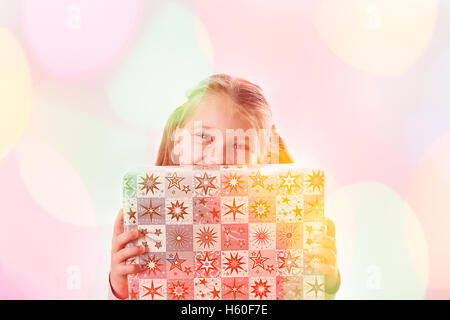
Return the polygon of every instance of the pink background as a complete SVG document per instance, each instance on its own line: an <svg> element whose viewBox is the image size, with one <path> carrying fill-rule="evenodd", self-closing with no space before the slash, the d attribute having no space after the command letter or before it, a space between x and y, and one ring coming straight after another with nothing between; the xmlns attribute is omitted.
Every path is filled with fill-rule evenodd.
<svg viewBox="0 0 450 320"><path fill-rule="evenodd" d="M272 106L276 124L296 162L306 167L323 167L326 179L326 214L336 222L338 255L343 284L336 298L377 299L450 299L450 235L450 89L450 0L316 0L283 2L247 0L227 2L219 0L152 1L88 0L0 0L0 238L0 299L103 299L107 297L110 245L113 221L121 205L121 178L125 171L137 165L154 163L164 124L171 111L185 101L185 92L212 73L224 73L245 78L261 86Z"/></svg>

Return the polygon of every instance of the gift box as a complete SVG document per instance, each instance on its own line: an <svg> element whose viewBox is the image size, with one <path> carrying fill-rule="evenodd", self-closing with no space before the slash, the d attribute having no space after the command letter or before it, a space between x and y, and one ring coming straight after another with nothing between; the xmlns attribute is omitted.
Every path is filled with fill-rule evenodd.
<svg viewBox="0 0 450 320"><path fill-rule="evenodd" d="M313 262L321 262L319 257L312 256L309 251L314 244L314 233L324 232L324 171L319 169L304 169L292 164L273 164L253 166L157 166L138 169L127 173L123 180L124 231L139 229L139 239L127 245L141 245L145 247L145 253L126 262L132 264L140 264L143 268L142 272L128 277L129 299L167 300L206 300L323 299L325 295L324 276L312 268Z"/></svg>

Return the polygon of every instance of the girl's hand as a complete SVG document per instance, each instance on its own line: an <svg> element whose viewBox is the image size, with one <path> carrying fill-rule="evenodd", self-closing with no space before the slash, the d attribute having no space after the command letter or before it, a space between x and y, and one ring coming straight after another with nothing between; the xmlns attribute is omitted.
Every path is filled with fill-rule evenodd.
<svg viewBox="0 0 450 320"><path fill-rule="evenodd" d="M145 248L142 246L136 246L124 247L131 241L138 239L139 235L138 230L131 230L127 232L124 232L123 221L123 209L121 209L116 219L114 227L114 232L112 242L111 257L110 280L111 288L116 297L123 299L128 298L128 288L127 275L137 273L141 271L141 268L139 264L126 264L127 259L144 253Z"/></svg>
<svg viewBox="0 0 450 320"><path fill-rule="evenodd" d="M337 264L337 254L335 236L335 226L332 220L326 217L325 218L326 232L313 231L313 247L308 252L306 256L307 260L311 262L311 266L313 270L322 273L325 277L325 292L327 298L332 298L339 288L340 282L340 276Z"/></svg>

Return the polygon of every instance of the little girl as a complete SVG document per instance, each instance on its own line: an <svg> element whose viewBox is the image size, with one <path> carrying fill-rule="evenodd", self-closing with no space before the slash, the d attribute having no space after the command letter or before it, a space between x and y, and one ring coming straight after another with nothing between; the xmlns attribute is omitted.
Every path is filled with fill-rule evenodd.
<svg viewBox="0 0 450 320"><path fill-rule="evenodd" d="M198 86L187 94L187 102L175 110L169 118L165 127L156 162L158 166L175 165L239 164L293 163L281 139L274 129L270 107L264 96L260 87L248 81L223 74L216 74L200 82ZM112 298L126 299L128 295L127 275L141 272L141 267L137 264L126 264L126 259L142 254L145 250L143 246L126 247L127 243L137 239L139 235L138 230L123 231L123 210L120 210L115 223L111 254L110 285ZM336 262L335 228L333 222L326 218L326 233L317 232L315 240L316 245L308 254L318 256L325 262L312 264L315 270L325 275L325 290L327 298L333 298L340 286L340 277ZM245 132L240 138L230 133Z"/></svg>

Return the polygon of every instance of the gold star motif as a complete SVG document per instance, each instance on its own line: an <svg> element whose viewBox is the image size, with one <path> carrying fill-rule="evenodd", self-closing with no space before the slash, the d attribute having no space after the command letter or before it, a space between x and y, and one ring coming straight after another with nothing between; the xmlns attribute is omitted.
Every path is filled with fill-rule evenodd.
<svg viewBox="0 0 450 320"><path fill-rule="evenodd" d="M223 264L227 266L225 270L226 271L230 270L230 275L234 272L232 271L236 271L236 274L239 274L239 270L244 270L241 265L243 265L246 263L241 260L245 257L238 257L239 253L236 253L236 255L234 257L232 253L230 253L230 258L226 257L224 258L228 261Z"/></svg>
<svg viewBox="0 0 450 320"><path fill-rule="evenodd" d="M238 286L236 284L236 278L233 278L233 284L232 286L225 284L223 285L231 289L224 295L227 295L231 293L233 294L233 299L236 300L236 298L237 294L241 294L244 295L244 292L240 291L240 288L244 286L246 284L244 283L243 283Z"/></svg>
<svg viewBox="0 0 450 320"><path fill-rule="evenodd" d="M183 185L183 190L181 190L187 194L191 191L190 186L186 185Z"/></svg>
<svg viewBox="0 0 450 320"><path fill-rule="evenodd" d="M307 294L313 291L314 291L315 298L317 299L318 292L324 292L324 287L323 289L324 284L322 283L318 283L317 281L317 277L313 278L315 279L314 283L308 282L307 283L311 288L307 293Z"/></svg>
<svg viewBox="0 0 450 320"><path fill-rule="evenodd" d="M228 176L225 176L224 179L225 189L229 189L229 192L233 192L232 191L238 192L238 189L242 189L241 183L242 185L243 181L239 180L241 179L241 176L238 176L237 173L232 173Z"/></svg>
<svg viewBox="0 0 450 320"><path fill-rule="evenodd" d="M131 290L129 294L129 299L132 300L138 300L138 292L136 291Z"/></svg>
<svg viewBox="0 0 450 320"><path fill-rule="evenodd" d="M145 286L142 287L148 291L143 296L151 295L151 299L154 300L154 296L157 295L162 296L158 291L161 287L162 289L162 285L157 287L154 287L154 284L152 279L151 283L151 287L150 288Z"/></svg>
<svg viewBox="0 0 450 320"><path fill-rule="evenodd" d="M138 230L141 236L144 237L146 236L148 232L147 229L143 228L144 229L140 229Z"/></svg>
<svg viewBox="0 0 450 320"><path fill-rule="evenodd" d="M258 254L254 257L250 257L250 258L253 262L253 264L252 269L253 269L259 266L260 267L264 269L265 269L264 262L270 258L266 257L263 257L260 250L259 252L258 250Z"/></svg>
<svg viewBox="0 0 450 320"><path fill-rule="evenodd" d="M282 265L279 267L281 268L285 267L288 271L288 273L291 273L292 269L292 268L296 267L297 268L299 267L296 262L299 257L300 256L292 256L290 251L288 251L287 255L284 257L280 257L281 261L282 259Z"/></svg>
<svg viewBox="0 0 450 320"><path fill-rule="evenodd" d="M264 181L269 177L267 176L262 176L259 170L258 170L256 174L252 176L248 176L253 180L252 187L252 188L258 186L258 185L264 188Z"/></svg>
<svg viewBox="0 0 450 320"><path fill-rule="evenodd" d="M297 218L297 216L302 217L302 209L297 207L299 206L297 205L296 204L296 209L292 210L295 212L296 216Z"/></svg>
<svg viewBox="0 0 450 320"><path fill-rule="evenodd" d="M173 282L172 285L173 286L169 288L170 292L174 299L178 300L182 300L185 299L185 295L188 294L188 288L185 287L185 283L181 282L181 284L179 280L177 280L177 283Z"/></svg>
<svg viewBox="0 0 450 320"><path fill-rule="evenodd" d="M141 177L142 181L142 182L138 183L142 185L141 191L142 190L146 189L146 193L147 195L150 190L154 195L155 189L160 190L158 186L157 185L162 183L157 181L159 177L160 176L154 176L153 172L149 178L148 173L146 173L146 177Z"/></svg>
<svg viewBox="0 0 450 320"><path fill-rule="evenodd" d="M184 273L185 271L186 275L190 275L188 274L192 272L191 267L187 268L189 267L185 267Z"/></svg>
<svg viewBox="0 0 450 320"><path fill-rule="evenodd" d="M219 216L220 211L219 211L215 208L213 208L210 212L210 213L214 218L218 218Z"/></svg>
<svg viewBox="0 0 450 320"><path fill-rule="evenodd" d="M145 209L145 212L141 214L141 218L142 217L148 214L150 218L151 223L154 215L156 215L160 216L160 215L157 211L161 205L154 207L153 208L152 199L150 199L150 206L148 207L141 205L141 207Z"/></svg>
<svg viewBox="0 0 450 320"><path fill-rule="evenodd" d="M145 258L142 264L142 267L145 268L145 272L149 275L150 275L153 273L156 277L157 273L163 271L159 268L162 266L163 266L160 262L161 259L156 257L157 256L153 255Z"/></svg>
<svg viewBox="0 0 450 320"><path fill-rule="evenodd" d="M208 252L206 252L204 257L198 258L199 257L196 258L198 263L200 264L198 268L197 267L197 271L201 271L205 273L208 278L210 272L219 270L216 265L218 259L213 257L213 256L210 257ZM206 279L204 284L205 286L206 284ZM201 280L200 283L204 283Z"/></svg>
<svg viewBox="0 0 450 320"><path fill-rule="evenodd" d="M293 188L297 187L299 188L300 187L295 180L299 178L299 175L292 175L289 169L287 175L283 176L284 175L280 175L280 179L282 180L280 184L280 188L286 188L289 193L291 193Z"/></svg>
<svg viewBox="0 0 450 320"><path fill-rule="evenodd" d="M314 170L312 174L308 174L307 180L304 182L308 183L308 188L311 188L312 186L313 192L314 192L316 188L317 188L319 192L320 192L324 185L324 176L323 171L319 170L316 173Z"/></svg>
<svg viewBox="0 0 450 320"><path fill-rule="evenodd" d="M134 219L134 220L136 219L135 214L137 213L130 208L128 212L127 213L129 217L129 220Z"/></svg>
<svg viewBox="0 0 450 320"><path fill-rule="evenodd" d="M237 220L236 219L236 214L241 213L239 214L244 214L243 212L238 209L245 205L243 204L236 206L235 198L233 198L233 204L232 206L225 204L224 205L230 209L229 211L224 214L225 215L229 215L227 214L232 213L233 217L233 221Z"/></svg>
<svg viewBox="0 0 450 320"><path fill-rule="evenodd" d="M214 285L214 291L213 289L210 293L214 294L213 295L213 299L215 298L220 299L220 295L219 297L220 291L218 291L215 287Z"/></svg>
<svg viewBox="0 0 450 320"><path fill-rule="evenodd" d="M204 172L203 177L195 177L196 180L197 178L198 185L194 188L199 189L203 189L205 195L206 194L207 196L209 189L216 189L218 189L217 188L213 183L216 178L216 176L208 176L207 172Z"/></svg>
<svg viewBox="0 0 450 320"><path fill-rule="evenodd" d="M254 290L251 293L255 294L255 298L258 297L261 299L264 297L268 298L267 297L267 294L271 292L270 291L269 288L272 286L267 284L267 280L265 281L264 282L261 278L259 281L255 281L253 286L250 287Z"/></svg>
<svg viewBox="0 0 450 320"><path fill-rule="evenodd" d="M297 286L296 286L294 290L293 291L295 297L301 297L302 293L301 288Z"/></svg>
<svg viewBox="0 0 450 320"><path fill-rule="evenodd" d="M323 211L324 207L323 206L323 201L322 203L321 199L318 198L313 201L314 202L309 202L309 201L306 203L305 214L310 215L316 216L320 216Z"/></svg>
<svg viewBox="0 0 450 320"><path fill-rule="evenodd" d="M269 206L267 202L267 200L256 200L254 204L251 208L252 209L252 213L257 217L261 219L263 219L263 217L268 217L266 216L270 213L269 208Z"/></svg>
<svg viewBox="0 0 450 320"><path fill-rule="evenodd" d="M175 171L172 176L169 174L167 178L166 176L167 181L169 181L168 189L170 189L173 187L175 187L181 190L180 183L183 179L184 181L184 177L178 177L177 173Z"/></svg>
<svg viewBox="0 0 450 320"><path fill-rule="evenodd" d="M176 219L178 222L180 218L182 220L184 219L184 215L186 215L189 213L185 210L189 208L187 207L185 207L183 201L180 201L180 203L177 199L176 202L171 202L171 207L167 207L167 209L169 209L168 215L171 215L171 220Z"/></svg>
<svg viewBox="0 0 450 320"><path fill-rule="evenodd" d="M176 269L180 269L178 270L182 271L182 263L183 263L187 260L185 259L181 259L178 257L178 253L176 253L174 258L170 259L166 259L171 263L170 270L168 271L170 271L176 268Z"/></svg>

